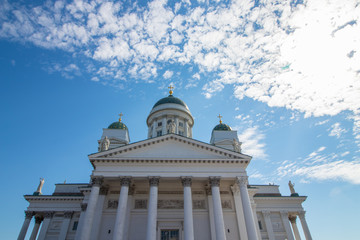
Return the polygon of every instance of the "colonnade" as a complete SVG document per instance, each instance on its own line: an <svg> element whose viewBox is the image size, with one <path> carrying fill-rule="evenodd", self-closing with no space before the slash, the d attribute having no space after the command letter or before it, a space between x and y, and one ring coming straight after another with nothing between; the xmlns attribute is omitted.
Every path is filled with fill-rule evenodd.
<svg viewBox="0 0 360 240"><path fill-rule="evenodd" d="M296 223L297 216L299 216L304 234L306 240L312 240L312 239L305 217L305 211L302 211L294 213L290 213L290 214L286 211L280 211L281 220L283 225L284 226L287 237L288 240L301 240L299 230ZM265 210L261 212L263 216L265 221L265 224L269 240L275 240L275 236L272 223L270 217L272 212Z"/></svg>
<svg viewBox="0 0 360 240"><path fill-rule="evenodd" d="M47 231L50 224L50 222L55 212L51 211L39 212L25 211L25 219L17 239L20 240L24 240L27 233L28 228L33 217L35 218L35 223L29 239L32 240L45 240L46 234ZM60 228L60 231L58 239L61 240L65 240L73 213L74 212L70 211L68 212L64 212L64 219L62 224ZM40 232L39 231L40 228Z"/></svg>
<svg viewBox="0 0 360 240"><path fill-rule="evenodd" d="M233 196L238 227L241 240L257 240L262 238L258 235L256 226L257 221L252 208L247 188L248 184L248 176L239 176L231 188ZM96 221L98 215L97 210L103 208L98 206L103 204L100 188L103 182L103 177L93 177L91 190L87 204L82 204L82 210L79 221L80 224L76 234L76 239L90 239L97 229L95 225L100 225ZM209 204L209 215L212 234L212 239L221 240L226 240L226 234L220 192L220 177L210 177L209 181L211 189L208 196ZM127 233L128 223L127 219L129 212L129 190L132 178L130 177L120 177L119 180L121 186L119 195L113 234L113 240L122 240L127 239ZM158 188L160 180L159 176L154 176L148 178L150 187L148 202L147 227L146 230L146 240L156 240L157 228L157 218ZM35 240L42 222L42 227L37 239L43 240L54 212L31 212L27 211L25 214L25 219L19 235L18 240L23 240L27 232L31 219L35 216L35 224L29 240ZM194 240L193 211L192 192L191 188L192 184L192 178L187 176L179 179L182 184L184 192L183 196L184 200L184 239L189 240ZM279 212L284 225L288 240L300 240L300 236L296 223L296 217L293 213L290 217L288 212ZM65 239L73 212L64 212L64 220L60 232L59 239ZM264 218L269 240L275 239L269 211L262 211ZM298 213L306 239L307 240L312 240L305 218L305 211Z"/></svg>
<svg viewBox="0 0 360 240"><path fill-rule="evenodd" d="M242 229L246 229L246 237L243 239L254 240L258 240L257 236L254 219L247 190L247 177L238 177L236 183L239 192L235 199L236 209L244 213L239 215L244 216L245 221L241 221ZM119 179L121 186L120 193L118 201L118 205L116 213L115 224L113 235L113 240L122 240L126 238L125 232L128 196L129 187L131 182L131 177L122 177ZM220 177L210 177L209 180L211 188L213 220L214 221L215 235L217 240L226 240L226 235L220 193ZM149 190L148 209L146 236L146 240L156 240L158 188L160 177L149 177L150 192ZM189 240L194 240L193 212L191 187L192 183L192 177L181 177L180 180L182 183L184 190L184 239ZM80 230L79 239L89 239L95 215L95 208L99 193L100 184L103 178L93 178L93 182L92 189L90 194L84 221Z"/></svg>

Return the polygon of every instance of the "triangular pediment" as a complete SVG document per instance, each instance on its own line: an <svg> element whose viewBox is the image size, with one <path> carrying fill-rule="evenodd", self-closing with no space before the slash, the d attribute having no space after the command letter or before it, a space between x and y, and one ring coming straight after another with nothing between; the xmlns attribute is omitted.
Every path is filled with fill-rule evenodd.
<svg viewBox="0 0 360 240"><path fill-rule="evenodd" d="M168 159L242 159L250 161L251 157L243 154L205 143L189 138L174 134L168 134L163 136L149 139L142 141L130 144L113 149L89 155L89 160L102 159Z"/></svg>

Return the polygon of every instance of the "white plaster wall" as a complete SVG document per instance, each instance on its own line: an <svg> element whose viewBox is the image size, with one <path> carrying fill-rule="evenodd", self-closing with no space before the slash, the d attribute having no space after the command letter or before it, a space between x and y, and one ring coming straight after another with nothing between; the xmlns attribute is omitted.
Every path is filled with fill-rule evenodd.
<svg viewBox="0 0 360 240"><path fill-rule="evenodd" d="M115 219L115 214L103 213L102 220L100 228L99 237L98 239L103 240L111 240L113 239L113 235ZM110 229L110 234L109 232Z"/></svg>
<svg viewBox="0 0 360 240"><path fill-rule="evenodd" d="M193 217L194 229L194 239L199 240L207 240L211 239L209 217L207 213L198 214L194 213Z"/></svg>
<svg viewBox="0 0 360 240"><path fill-rule="evenodd" d="M131 219L130 227L129 232L129 240L142 240L146 239L146 234L147 218L147 214L132 214Z"/></svg>

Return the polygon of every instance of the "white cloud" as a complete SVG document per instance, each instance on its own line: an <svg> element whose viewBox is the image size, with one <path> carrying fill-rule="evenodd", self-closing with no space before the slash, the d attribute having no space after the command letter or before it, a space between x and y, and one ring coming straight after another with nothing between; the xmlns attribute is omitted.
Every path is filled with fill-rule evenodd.
<svg viewBox="0 0 360 240"><path fill-rule="evenodd" d="M238 133L238 137L240 142L242 142L242 152L251 156L254 158L261 159L265 159L267 158L267 154L265 153L265 149L266 145L263 142L265 138L265 134L261 133L257 126L246 129L246 130L241 133Z"/></svg>
<svg viewBox="0 0 360 240"><path fill-rule="evenodd" d="M336 123L334 124L333 124L329 130L330 130L329 136L335 136L336 138L340 138L342 134L348 132L345 129L341 128L340 123Z"/></svg>
<svg viewBox="0 0 360 240"><path fill-rule="evenodd" d="M165 71L165 73L163 75L164 78L167 79L171 78L173 75L173 71L170 71L169 70Z"/></svg>

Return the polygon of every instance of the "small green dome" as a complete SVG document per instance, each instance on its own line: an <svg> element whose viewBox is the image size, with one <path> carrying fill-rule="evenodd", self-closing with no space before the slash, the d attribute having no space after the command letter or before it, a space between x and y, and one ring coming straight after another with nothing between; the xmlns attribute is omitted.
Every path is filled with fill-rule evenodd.
<svg viewBox="0 0 360 240"><path fill-rule="evenodd" d="M227 124L221 123L217 125L216 125L213 130L214 132L214 130L221 131L231 131L232 129Z"/></svg>
<svg viewBox="0 0 360 240"><path fill-rule="evenodd" d="M173 96L174 95L170 95L167 97L163 98L156 102L154 106L153 107L154 109L157 105L158 106L162 104L170 103L177 104L181 105L188 109L187 105L180 99Z"/></svg>
<svg viewBox="0 0 360 240"><path fill-rule="evenodd" d="M109 129L121 129L128 130L127 126L123 123L118 121L116 122L115 122L109 125L108 128Z"/></svg>

